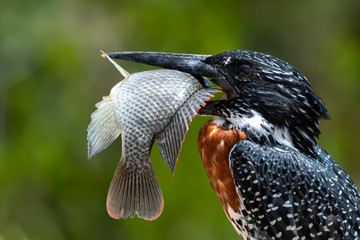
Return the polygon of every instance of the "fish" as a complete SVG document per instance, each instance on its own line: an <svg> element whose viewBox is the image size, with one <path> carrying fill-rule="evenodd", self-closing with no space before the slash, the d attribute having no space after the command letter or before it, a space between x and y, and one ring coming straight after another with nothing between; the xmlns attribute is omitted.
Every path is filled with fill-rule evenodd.
<svg viewBox="0 0 360 240"><path fill-rule="evenodd" d="M197 112L220 89L212 87L211 83L205 78L198 78L186 73L174 70L151 70L130 74L110 58L103 51L101 55L109 60L125 78L112 88L109 95L95 105L97 109L91 114L91 121L88 127L88 159L110 146L121 134L122 144L122 150L121 157L110 185L107 197L107 211L111 218L117 219L137 216L146 220L153 220L160 216L163 210L164 204L163 196L150 158L151 150L155 140L164 161L169 165L173 174L180 150L190 123Z"/></svg>

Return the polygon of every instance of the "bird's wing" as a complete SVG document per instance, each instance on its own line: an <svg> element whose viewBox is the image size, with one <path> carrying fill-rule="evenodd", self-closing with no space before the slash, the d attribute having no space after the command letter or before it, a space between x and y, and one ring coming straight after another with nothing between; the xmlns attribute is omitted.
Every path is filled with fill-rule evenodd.
<svg viewBox="0 0 360 240"><path fill-rule="evenodd" d="M281 146L268 147L259 145L249 141L241 141L235 145L230 154L230 166L234 179L237 192L242 201L241 213L250 224L268 235L277 239L292 239L298 237L308 239L355 239L360 231L360 201L359 194L354 184L344 171L322 150L318 149L319 156L325 157L319 160L311 158L294 149Z"/></svg>

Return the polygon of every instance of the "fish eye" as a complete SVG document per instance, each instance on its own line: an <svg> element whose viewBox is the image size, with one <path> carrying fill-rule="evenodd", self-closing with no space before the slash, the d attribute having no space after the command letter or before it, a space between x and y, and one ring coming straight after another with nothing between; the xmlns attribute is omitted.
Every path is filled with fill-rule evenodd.
<svg viewBox="0 0 360 240"><path fill-rule="evenodd" d="M245 77L251 74L253 70L253 68L251 64L247 63L244 63L240 64L237 68L237 72L240 77Z"/></svg>

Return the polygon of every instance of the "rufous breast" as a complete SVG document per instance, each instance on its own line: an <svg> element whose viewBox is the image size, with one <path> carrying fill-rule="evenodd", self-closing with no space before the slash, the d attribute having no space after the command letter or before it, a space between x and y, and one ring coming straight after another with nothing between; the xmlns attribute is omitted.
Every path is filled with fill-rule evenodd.
<svg viewBox="0 0 360 240"><path fill-rule="evenodd" d="M212 187L217 194L220 201L228 217L230 218L228 207L230 207L235 210L240 209L240 200L236 192L233 178L229 166L229 154L234 145L239 141L247 139L247 135L243 132L236 129L231 129L224 126L224 120L217 118L213 118L204 124L199 132L198 143L198 148L200 156L209 179Z"/></svg>

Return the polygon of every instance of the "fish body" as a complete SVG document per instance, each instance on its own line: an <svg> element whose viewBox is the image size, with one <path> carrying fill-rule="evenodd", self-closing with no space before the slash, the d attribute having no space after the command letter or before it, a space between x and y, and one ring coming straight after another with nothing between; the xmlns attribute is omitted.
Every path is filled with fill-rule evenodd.
<svg viewBox="0 0 360 240"><path fill-rule="evenodd" d="M163 207L163 197L150 158L151 149L155 139L164 160L173 171L189 124L200 108L218 89L210 87L206 87L200 83L198 79L189 74L173 70L154 70L131 74L112 88L109 96L104 97L102 101L96 104L97 109L91 116L91 122L88 128L88 138L89 158L106 148L121 134L122 138L122 154L110 186L107 199L107 209L110 216L116 219L120 218L133 217L137 214L141 218L149 220L155 219L161 214ZM208 86L209 83L204 80Z"/></svg>

